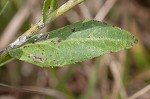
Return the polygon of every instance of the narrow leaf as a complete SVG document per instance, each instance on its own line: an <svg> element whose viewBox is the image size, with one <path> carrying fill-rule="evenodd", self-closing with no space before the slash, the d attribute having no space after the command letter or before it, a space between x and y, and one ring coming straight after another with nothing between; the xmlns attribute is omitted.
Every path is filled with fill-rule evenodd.
<svg viewBox="0 0 150 99"><path fill-rule="evenodd" d="M44 1L43 12L43 22L45 22L46 18L47 15L51 13L55 10L56 10L56 9L58 5L58 0L46 0Z"/></svg>
<svg viewBox="0 0 150 99"><path fill-rule="evenodd" d="M2 14L5 10L9 2L9 0L7 0L5 4L1 10L0 13L0 17Z"/></svg>
<svg viewBox="0 0 150 99"><path fill-rule="evenodd" d="M19 48L11 50L9 52L11 56L20 60L26 61L33 64L43 67L56 66L61 66L69 64L72 64L96 57L97 57L103 54L111 52L116 52L125 49L131 48L137 41L137 40L133 35L126 31L116 27L111 27L113 26L97 21L92 20L90 21L82 21L56 30L48 33L46 34L50 34L50 37L43 41L37 42L33 44L27 44ZM38 36L34 36L31 40L31 41L35 39Z"/></svg>

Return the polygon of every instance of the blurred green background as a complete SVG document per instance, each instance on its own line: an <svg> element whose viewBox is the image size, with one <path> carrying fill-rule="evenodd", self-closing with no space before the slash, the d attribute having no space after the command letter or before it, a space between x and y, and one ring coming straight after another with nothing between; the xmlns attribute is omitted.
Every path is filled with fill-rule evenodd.
<svg viewBox="0 0 150 99"><path fill-rule="evenodd" d="M85 0L87 1L77 6L73 9L66 13L55 21L44 28L41 32L50 31L81 20L90 19L94 19L100 10L102 12L105 14L110 6L113 4L107 15L104 19L105 22L124 29L127 30L137 37L139 41L132 49L126 50L116 53L112 53L105 55L101 56L97 58L85 61L84 62L59 68L41 68L28 63L22 61L14 60L2 67L0 67L0 99L146 99L150 99L150 90L145 91L143 94L134 94L138 91L142 90L145 86L149 86L150 80L150 14L150 0ZM0 49L4 48L16 38L30 28L32 24L37 23L42 15L42 10L43 0L0 0L0 11L4 10L0 15ZM69 0L59 0L59 5L61 5ZM95 19L101 20L100 15ZM114 3L105 3L109 1ZM133 97L133 95L137 95L136 98Z"/></svg>

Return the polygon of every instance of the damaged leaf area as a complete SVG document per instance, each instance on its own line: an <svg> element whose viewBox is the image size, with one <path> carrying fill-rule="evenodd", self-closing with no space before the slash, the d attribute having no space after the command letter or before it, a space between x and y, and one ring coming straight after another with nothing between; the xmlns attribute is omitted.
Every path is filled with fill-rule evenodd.
<svg viewBox="0 0 150 99"><path fill-rule="evenodd" d="M116 27L112 27L112 26L98 21L92 20L87 20L79 22L56 30L51 32L45 33L45 35L50 35L44 40L30 44L37 36L37 35L33 36L25 45L19 48L13 49L9 51L9 53L12 57L43 67L58 66L62 66L79 62L96 57L101 56L99 55L105 54L111 52L118 52L118 51L130 48L136 43L137 43L137 39L130 33L126 31Z"/></svg>

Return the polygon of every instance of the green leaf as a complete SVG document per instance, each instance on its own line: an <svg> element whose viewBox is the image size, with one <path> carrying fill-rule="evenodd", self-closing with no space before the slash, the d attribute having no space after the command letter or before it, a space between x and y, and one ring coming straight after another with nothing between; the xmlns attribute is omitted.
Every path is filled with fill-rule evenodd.
<svg viewBox="0 0 150 99"><path fill-rule="evenodd" d="M19 48L15 49L9 51L10 55L15 58L43 67L56 66L63 66L68 64L72 64L96 57L97 57L103 54L111 52L116 52L125 49L131 48L137 41L137 40L133 35L126 31L116 27L111 27L113 26L97 21L92 20L88 21L83 21L64 27L48 33L46 34L50 34L50 37L46 40L34 43L35 44L27 44ZM36 36L35 36L30 40L32 41Z"/></svg>
<svg viewBox="0 0 150 99"><path fill-rule="evenodd" d="M1 66L9 62L14 59L14 58L10 56L8 50L4 50L6 51L0 51L0 66Z"/></svg>
<svg viewBox="0 0 150 99"><path fill-rule="evenodd" d="M45 22L47 15L51 13L55 10L57 9L58 4L58 0L46 0L44 1L43 12L43 22Z"/></svg>
<svg viewBox="0 0 150 99"><path fill-rule="evenodd" d="M2 14L5 10L9 2L9 0L7 0L5 4L1 10L0 11L0 17Z"/></svg>

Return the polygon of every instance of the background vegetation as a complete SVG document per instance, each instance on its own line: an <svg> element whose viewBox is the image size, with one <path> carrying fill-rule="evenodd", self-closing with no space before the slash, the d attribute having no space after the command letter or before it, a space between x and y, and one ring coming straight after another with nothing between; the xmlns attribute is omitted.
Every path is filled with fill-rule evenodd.
<svg viewBox="0 0 150 99"><path fill-rule="evenodd" d="M86 19L91 19L102 20L108 23L125 29L129 31L135 35L138 39L139 43L130 50L126 50L116 53L107 54L97 58L80 63L59 68L40 68L31 64L16 60L13 61L0 68L0 99L149 99L150 97L149 85L150 81L150 52L149 54L150 46L150 27L150 1L148 0L85 0L87 1L77 6L73 9L62 16L42 30L41 32L50 31L66 25ZM31 24L38 22L41 16L42 8L43 4L43 0L0 0L0 49L5 47L16 38L30 28ZM59 0L59 5L61 5L68 0Z"/></svg>

